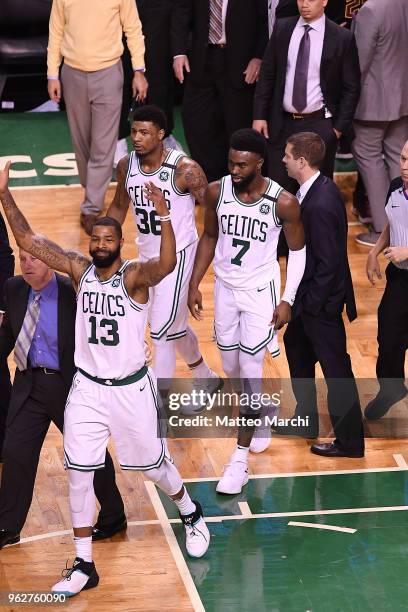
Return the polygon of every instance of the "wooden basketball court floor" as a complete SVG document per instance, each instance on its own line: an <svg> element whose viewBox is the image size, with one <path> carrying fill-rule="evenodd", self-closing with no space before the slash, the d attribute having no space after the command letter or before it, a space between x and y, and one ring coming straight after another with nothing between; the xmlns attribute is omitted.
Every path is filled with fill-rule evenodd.
<svg viewBox="0 0 408 612"><path fill-rule="evenodd" d="M366 439L366 458L329 460L309 453L310 440L275 437L266 453L250 457L251 480L240 496L225 497L215 494L215 485L234 445L234 439L172 439L168 445L191 493L203 502L213 540L206 556L196 561L185 558L181 526L174 511L160 493L138 473L117 471L117 482L124 498L129 527L126 533L94 544L94 558L101 578L100 585L68 602L69 610L172 611L196 610L217 611L307 611L389 610L406 609L406 579L407 571L406 538L408 519L408 440L392 435L380 437L382 429L373 424L369 430L375 437ZM67 478L63 468L62 436L52 425L42 450L33 501L20 544L0 550L0 603L5 611L21 607L8 603L7 592L46 592L59 576L66 560L75 558L70 527ZM363 229L349 214L349 253L360 318L351 325L347 322L348 347L356 378L375 378L376 340L376 311L384 286L383 279L372 289L365 276L365 263L368 249L357 245L352 237ZM34 228L64 246L87 252L88 240L78 223L81 188L72 187L14 189L15 198ZM204 322L190 322L198 335L203 355L213 369L222 374L219 352L212 339L213 304L212 293L213 275L209 272L202 285L205 314ZM281 337L281 356L274 360L266 358L264 377L288 379L288 370ZM124 257L135 257L133 220L129 217L125 226ZM392 410L393 423L406 423L406 405L402 402ZM343 175L339 181L347 197L350 193L353 177ZM177 360L177 377L189 377L188 368ZM363 408L372 395L361 395ZM202 228L202 212L197 210L198 224ZM108 204L114 192L111 186L106 199ZM391 428L386 430L398 435L402 431Z"/></svg>

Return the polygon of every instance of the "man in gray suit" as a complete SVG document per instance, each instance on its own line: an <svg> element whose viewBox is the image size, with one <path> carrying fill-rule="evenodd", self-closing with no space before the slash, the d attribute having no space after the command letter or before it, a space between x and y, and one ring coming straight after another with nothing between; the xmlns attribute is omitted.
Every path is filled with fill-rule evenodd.
<svg viewBox="0 0 408 612"><path fill-rule="evenodd" d="M366 188L371 210L373 231L357 235L356 242L373 247L386 224L385 203L390 181L400 174L400 153L404 143L408 138L408 82L406 69L408 32L408 0L367 0L357 15L355 33L358 49L362 81L360 101L356 110L354 127L356 136L352 146L354 156Z"/></svg>

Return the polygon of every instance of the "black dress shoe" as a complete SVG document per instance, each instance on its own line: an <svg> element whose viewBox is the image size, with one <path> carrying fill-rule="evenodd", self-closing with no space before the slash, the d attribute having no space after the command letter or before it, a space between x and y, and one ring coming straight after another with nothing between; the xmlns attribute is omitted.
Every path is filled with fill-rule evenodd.
<svg viewBox="0 0 408 612"><path fill-rule="evenodd" d="M20 534L3 529L1 529L0 532L0 549L8 545L14 544L19 542L20 540Z"/></svg>
<svg viewBox="0 0 408 612"><path fill-rule="evenodd" d="M407 394L406 388L397 395L391 396L386 396L380 392L378 393L376 397L367 404L364 414L367 420L375 420L380 418L384 416L393 405L404 398Z"/></svg>
<svg viewBox="0 0 408 612"><path fill-rule="evenodd" d="M119 520L121 521L117 521L108 525L98 525L98 523L95 524L92 529L92 540L96 541L112 537L116 534L127 529L127 523L126 516Z"/></svg>
<svg viewBox="0 0 408 612"><path fill-rule="evenodd" d="M329 457L341 457L360 458L364 457L364 450L360 450L346 449L339 446L334 442L329 443L313 444L310 449L312 453L322 456Z"/></svg>

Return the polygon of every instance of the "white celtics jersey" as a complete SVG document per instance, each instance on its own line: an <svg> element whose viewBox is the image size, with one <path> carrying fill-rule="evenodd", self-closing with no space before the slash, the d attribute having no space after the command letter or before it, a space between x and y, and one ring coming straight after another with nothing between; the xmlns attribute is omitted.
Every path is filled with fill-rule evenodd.
<svg viewBox="0 0 408 612"><path fill-rule="evenodd" d="M92 376L109 379L122 379L138 371L145 363L144 343L148 309L148 304L139 304L130 298L124 285L124 272L130 261L125 261L117 272L108 280L102 281L97 277L94 265L90 266L84 273L80 281L77 297L77 306L75 330L75 365Z"/></svg>
<svg viewBox="0 0 408 612"><path fill-rule="evenodd" d="M198 239L195 221L195 201L190 193L183 193L178 190L175 183L175 174L177 162L185 155L173 149L168 149L167 155L161 166L154 173L146 173L141 169L140 160L134 151L130 153L128 169L125 186L132 202L138 231L138 236L136 240L139 250L139 254L143 258L159 257L161 225L153 203L144 195L143 188L147 181L151 181L162 191L171 214L171 219L176 241L176 251L179 252Z"/></svg>
<svg viewBox="0 0 408 612"><path fill-rule="evenodd" d="M222 177L220 194L217 206L217 211L219 232L214 259L214 268L216 276L226 285L232 288L245 290L252 289L266 285L279 273L279 265L277 261L277 250L278 240L281 229L281 224L276 212L276 203L282 187L270 179L264 195L256 202L249 204L241 202L235 194L231 176Z"/></svg>

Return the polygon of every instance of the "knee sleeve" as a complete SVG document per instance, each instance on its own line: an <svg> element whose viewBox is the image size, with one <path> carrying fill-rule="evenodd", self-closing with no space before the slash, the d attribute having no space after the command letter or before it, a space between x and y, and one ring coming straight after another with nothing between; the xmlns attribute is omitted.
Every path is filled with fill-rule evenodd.
<svg viewBox="0 0 408 612"><path fill-rule="evenodd" d="M183 486L183 482L179 473L173 462L169 458L165 457L160 467L144 472L145 476L153 482L163 491L169 496L173 496L179 492Z"/></svg>
<svg viewBox="0 0 408 612"><path fill-rule="evenodd" d="M160 339L151 339L154 347L154 362L153 369L157 379L172 379L174 375L176 364L176 357L174 341L167 342L165 335Z"/></svg>
<svg viewBox="0 0 408 612"><path fill-rule="evenodd" d="M201 354L199 348L197 336L191 327L187 327L186 336L183 337L177 340L175 340L176 348L180 355L182 357L186 364L190 365L195 363L201 359Z"/></svg>
<svg viewBox="0 0 408 612"><path fill-rule="evenodd" d="M256 395L260 397L262 393L262 381L263 365L266 348L253 355L250 355L241 351L239 355L239 360L241 376L243 383L243 389L245 394L249 396ZM257 402L252 402L250 406L241 404L240 414L256 416L260 413L261 409Z"/></svg>
<svg viewBox="0 0 408 612"><path fill-rule="evenodd" d="M229 351L221 351L222 366L225 373L230 379L240 379L239 349L234 349Z"/></svg>
<svg viewBox="0 0 408 612"><path fill-rule="evenodd" d="M93 484L94 472L84 472L68 469L69 481L69 497L72 523L74 528L78 528L92 526L96 509L96 504Z"/></svg>

